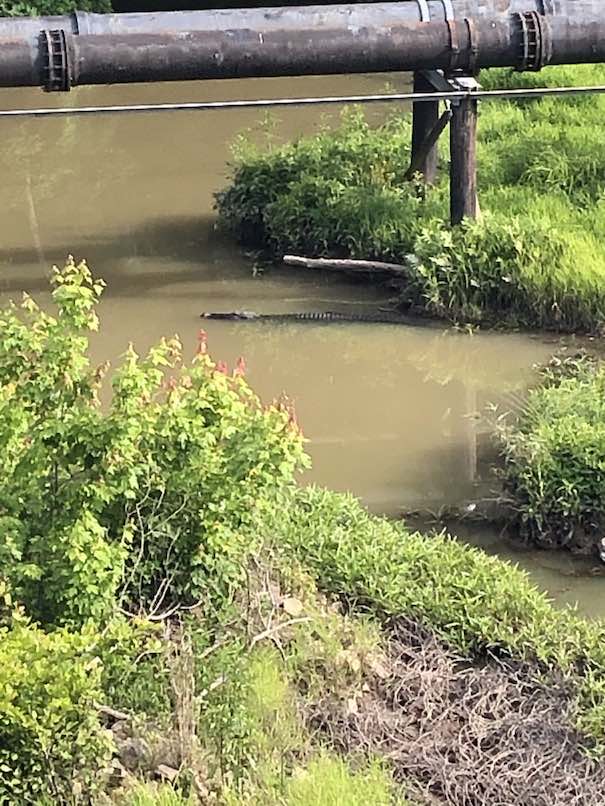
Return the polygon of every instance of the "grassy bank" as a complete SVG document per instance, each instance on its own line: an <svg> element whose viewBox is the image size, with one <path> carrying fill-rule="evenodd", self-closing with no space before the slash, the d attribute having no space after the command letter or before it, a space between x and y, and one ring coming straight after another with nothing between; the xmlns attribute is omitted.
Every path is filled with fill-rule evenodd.
<svg viewBox="0 0 605 806"><path fill-rule="evenodd" d="M345 598L354 607L369 608L382 616L391 617L403 614L429 627L440 637L468 656L481 656L487 652L506 653L515 657L538 661L542 668L561 670L577 684L578 702L577 720L601 743L605 737L605 660L602 625L589 623L566 610L554 610L545 596L535 589L525 574L477 549L464 546L444 535L432 537L409 533L406 528L367 514L354 499L321 491L308 490L299 494L297 502L279 522L280 536L318 578L320 586L334 595Z"/></svg>
<svg viewBox="0 0 605 806"><path fill-rule="evenodd" d="M54 276L56 315L43 314L30 299L0 314L0 458L0 801L18 804L83 803L174 806L210 802L234 806L287 806L484 804L499 795L509 806L595 804L605 785L605 764L596 760L605 745L605 664L603 627L552 607L520 571L442 536L426 536L370 515L352 498L314 489L295 491L294 474L305 463L301 434L286 402L263 407L245 382L241 363L231 372L209 357L204 333L189 365L177 340L163 342L140 359L130 347L114 374L112 403L102 410L97 400L106 370L88 366L87 334L98 327L95 306L104 286L85 267L70 263Z"/></svg>
<svg viewBox="0 0 605 806"><path fill-rule="evenodd" d="M415 253L417 259L401 301L403 306L454 320L513 324L569 330L599 329L605 314L605 253L602 245L605 232L605 205L603 194L605 159L600 131L605 99L599 96L518 103L486 103L481 106L479 133L479 184L483 221L452 230L447 224L447 177L442 175L436 188L424 194L403 178L409 164L410 117L396 116L379 129L371 129L360 112L346 112L340 130L323 132L288 145L259 148L240 144L235 158L231 183L216 199L223 223L244 242L276 258L288 251L310 255L381 259L398 262ZM485 87L601 83L605 76L603 66L572 68L550 68L528 78L508 71L488 71L481 79Z"/></svg>

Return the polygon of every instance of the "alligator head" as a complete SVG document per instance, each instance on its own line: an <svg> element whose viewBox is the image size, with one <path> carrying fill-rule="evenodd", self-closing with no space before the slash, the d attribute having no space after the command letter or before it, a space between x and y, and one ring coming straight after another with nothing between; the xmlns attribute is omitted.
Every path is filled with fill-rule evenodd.
<svg viewBox="0 0 605 806"><path fill-rule="evenodd" d="M241 310L240 311L226 312L204 312L200 314L200 317L204 319L221 320L250 320L260 318L256 312Z"/></svg>

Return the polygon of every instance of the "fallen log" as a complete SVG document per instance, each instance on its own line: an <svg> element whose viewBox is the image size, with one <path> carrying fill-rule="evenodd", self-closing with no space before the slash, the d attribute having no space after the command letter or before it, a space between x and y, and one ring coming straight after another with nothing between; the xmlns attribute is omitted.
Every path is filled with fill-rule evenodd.
<svg viewBox="0 0 605 806"><path fill-rule="evenodd" d="M377 261L345 259L319 258L313 258L291 255L284 255L283 264L313 269L321 269L365 273L381 273L400 278L409 278L412 270L409 265Z"/></svg>

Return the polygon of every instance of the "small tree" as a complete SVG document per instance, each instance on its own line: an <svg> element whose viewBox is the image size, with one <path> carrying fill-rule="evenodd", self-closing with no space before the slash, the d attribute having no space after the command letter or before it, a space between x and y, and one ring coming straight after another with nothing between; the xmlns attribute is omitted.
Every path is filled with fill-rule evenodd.
<svg viewBox="0 0 605 806"><path fill-rule="evenodd" d="M243 361L231 375L207 355L205 333L200 333L197 353L190 367L184 366L179 339L163 340L142 361L131 346L113 378L113 395L107 410L101 408L98 395L107 367L92 370L87 357L88 333L99 328L95 309L104 284L94 279L86 265L69 259L63 270L54 269L53 296L59 315L46 314L27 296L18 308L13 303L0 316L0 561L17 597L33 617L51 624L77 624L106 617L118 602L127 608L155 616L196 601L217 603L228 599L241 576L244 556L250 547L246 527L255 510L292 482L295 470L305 462L301 436L287 405L262 406L243 378Z"/></svg>

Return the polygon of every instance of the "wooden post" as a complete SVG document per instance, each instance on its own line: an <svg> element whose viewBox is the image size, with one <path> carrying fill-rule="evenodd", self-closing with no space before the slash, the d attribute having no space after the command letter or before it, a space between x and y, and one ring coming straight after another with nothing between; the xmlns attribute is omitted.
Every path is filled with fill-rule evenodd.
<svg viewBox="0 0 605 806"><path fill-rule="evenodd" d="M423 146L431 133L436 130L439 122L439 101L413 103L413 120L412 143L411 165L415 166L416 171L422 175L426 184L434 184L436 180L438 164L438 149L436 143L423 154ZM413 92L433 92L434 88L430 81L421 73L417 72L414 75Z"/></svg>
<svg viewBox="0 0 605 806"><path fill-rule="evenodd" d="M465 218L476 219L478 214L477 193L477 173L476 150L477 118L477 100L469 96L452 105L453 116L450 125L450 212L452 225L457 225Z"/></svg>

